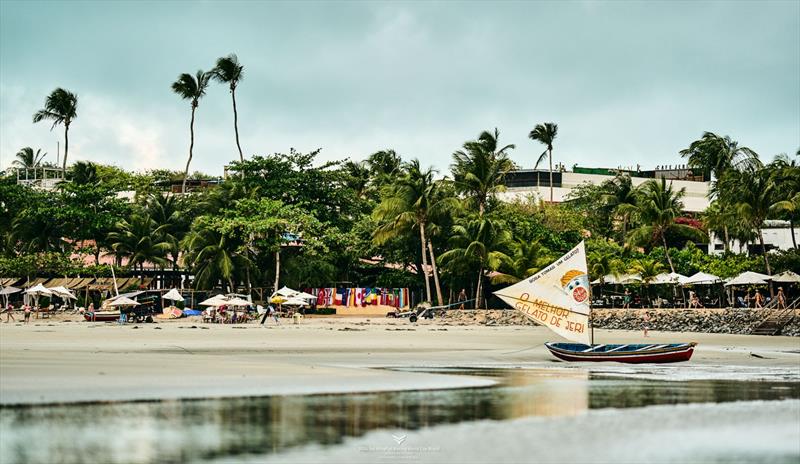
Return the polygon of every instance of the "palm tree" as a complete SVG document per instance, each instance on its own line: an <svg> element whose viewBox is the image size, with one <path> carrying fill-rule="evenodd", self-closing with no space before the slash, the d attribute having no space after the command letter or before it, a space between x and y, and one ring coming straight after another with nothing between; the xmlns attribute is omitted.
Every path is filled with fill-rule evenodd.
<svg viewBox="0 0 800 464"><path fill-rule="evenodd" d="M529 138L543 144L547 147L545 152L543 152L536 164L537 166L547 153L549 156L549 169L550 177L549 181L550 185L550 202L554 202L553 193L553 174L552 157L553 143L556 138L558 129L557 124L550 122L541 124L537 124L533 130L529 134Z"/></svg>
<svg viewBox="0 0 800 464"><path fill-rule="evenodd" d="M492 276L490 280L492 284L513 284L533 275L553 260L550 251L537 240L530 241L522 240L516 240L510 244L511 255L501 259L496 273Z"/></svg>
<svg viewBox="0 0 800 464"><path fill-rule="evenodd" d="M689 147L679 152L682 157L688 158L689 167L701 169L706 176L713 176L715 182L710 193L713 197L716 193L713 187L728 170L735 170L744 171L758 168L762 165L758 158L758 153L747 147L740 147L737 142L733 140L728 136L720 136L711 132L704 132L701 138L691 143Z"/></svg>
<svg viewBox="0 0 800 464"><path fill-rule="evenodd" d="M222 57L217 60L216 65L210 72L213 79L220 83L228 83L232 99L234 119L235 138L240 157L240 161L244 161L242 149L240 145L238 127L238 116L235 95L235 91L239 83L244 78L243 69L243 65L240 64L235 54L231 54L226 57Z"/></svg>
<svg viewBox="0 0 800 464"><path fill-rule="evenodd" d="M363 198L367 195L370 185L370 170L365 162L346 161L342 166L345 176L345 181L347 185L349 185L359 198Z"/></svg>
<svg viewBox="0 0 800 464"><path fill-rule="evenodd" d="M115 226L115 230L108 234L108 240L114 253L118 257L128 258L128 267L143 270L145 262L161 266L167 265L166 255L171 245L162 239L162 226L158 226L154 220L147 214L143 212L134 212L129 217L118 222Z"/></svg>
<svg viewBox="0 0 800 464"><path fill-rule="evenodd" d="M784 212L789 221L791 234L794 249L798 248L794 234L795 222L800 211L800 165L794 160L790 160L788 156L781 154L769 165L775 169L773 172L779 192L779 196L782 200L776 205L777 209ZM799 149L796 156L800 157L800 151Z"/></svg>
<svg viewBox="0 0 800 464"><path fill-rule="evenodd" d="M510 233L496 220L485 217L468 220L465 224L454 226L452 230L451 243L451 249L439 256L443 264L451 263L456 265L465 262L477 263L479 269L476 288L476 308L480 308L483 297L483 284L484 274L487 268L499 268L502 262L513 260L501 251L508 246L510 239Z"/></svg>
<svg viewBox="0 0 800 464"><path fill-rule="evenodd" d="M384 189L382 201L373 212L373 216L380 224L373 234L373 240L379 245L410 230L418 229L420 239L422 263L422 271L425 281L427 301L432 301L429 277L427 272L428 262L428 247L432 253L432 246L429 246L427 232L432 223L449 212L453 208L454 198L445 195L442 184L433 180L435 171L432 167L422 171L419 160L415 159L403 165L403 173L394 183ZM441 289L437 283L436 290L439 304L443 304ZM430 256L435 262L435 254ZM434 276L437 282L439 276Z"/></svg>
<svg viewBox="0 0 800 464"><path fill-rule="evenodd" d="M221 281L229 287L230 291L234 291L235 287L234 280L241 276L241 272L252 268L254 263L243 254L239 252L241 245L217 231L207 227L194 227L183 240L182 245L186 252L183 257L184 264L192 269L195 275L195 288L202 289L211 289Z"/></svg>
<svg viewBox="0 0 800 464"><path fill-rule="evenodd" d="M59 124L63 124L65 129L64 135L65 139L65 147L62 168L62 175L65 176L67 162L69 142L68 134L70 125L77 116L77 106L78 96L62 88L57 88L46 98L44 108L36 112L33 116L33 123L37 123L44 120L49 120L53 122L51 130Z"/></svg>
<svg viewBox="0 0 800 464"><path fill-rule="evenodd" d="M37 149L35 153L31 147L25 147L19 150L15 155L17 159L13 161L12 165L23 169L34 168L39 166L47 153L41 153L41 149Z"/></svg>
<svg viewBox="0 0 800 464"><path fill-rule="evenodd" d="M466 142L463 150L456 151L453 155L454 162L451 166L456 188L460 193L465 193L470 200L475 203L478 209L478 216L483 218L490 196L504 190L503 180L506 174L514 168L513 162L508 158L507 152L516 147L513 143L499 148L499 131L496 127L494 132L485 131L480 134L477 140Z"/></svg>
<svg viewBox="0 0 800 464"><path fill-rule="evenodd" d="M634 261L631 267L630 271L639 274L642 280L641 281L644 286L645 294L647 297L648 301L651 301L649 286L656 278L656 277L664 272L664 267L662 263L656 260L647 258L641 258Z"/></svg>
<svg viewBox="0 0 800 464"><path fill-rule="evenodd" d="M366 162L370 170L374 183L379 186L391 182L396 174L400 171L403 162L393 149L389 149L376 152L369 156Z"/></svg>
<svg viewBox="0 0 800 464"><path fill-rule="evenodd" d="M671 182L668 187L665 179L661 178L660 182L654 179L643 183L638 190L638 198L636 208L636 213L642 225L630 233L629 240L634 243L642 243L658 241L663 245L671 271L676 272L670 256L665 235L671 232L681 233L699 241L703 241L707 239L706 235L701 231L690 226L676 223L675 219L681 216L683 209L681 198L685 195L685 188L674 191Z"/></svg>
<svg viewBox="0 0 800 464"><path fill-rule="evenodd" d="M71 168L71 175L73 183L82 185L95 183L98 182L97 168L94 163L82 161L77 161Z"/></svg>
<svg viewBox="0 0 800 464"><path fill-rule="evenodd" d="M605 283L605 277L608 275L619 275L620 260L609 253L594 251L587 255L588 260L589 274L598 279L601 286Z"/></svg>
<svg viewBox="0 0 800 464"><path fill-rule="evenodd" d="M722 200L718 199L710 203L709 207L702 213L703 222L706 228L716 236L722 238L724 242L724 249L727 254L730 250L730 246L732 233L736 228L739 221L734 207L733 209L729 202Z"/></svg>
<svg viewBox="0 0 800 464"><path fill-rule="evenodd" d="M635 213L636 203L636 189L633 187L630 175L626 173L618 175L613 179L603 183L603 188L604 192L601 197L603 203L620 218L622 226L622 242L625 243L627 236L627 227L630 221L631 215Z"/></svg>
<svg viewBox="0 0 800 464"><path fill-rule="evenodd" d="M182 193L186 193L186 185L189 173L189 169L193 154L194 136L194 128L195 112L199 104L199 100L205 95L209 82L210 74L198 69L195 76L187 73L181 74L178 78L172 85L172 90L182 98L191 102L190 142L189 150L189 154L186 165L182 186Z"/></svg>

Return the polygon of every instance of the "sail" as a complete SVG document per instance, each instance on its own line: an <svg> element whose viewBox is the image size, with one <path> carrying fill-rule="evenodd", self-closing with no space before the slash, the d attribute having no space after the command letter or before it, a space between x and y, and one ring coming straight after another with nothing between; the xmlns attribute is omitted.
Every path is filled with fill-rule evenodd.
<svg viewBox="0 0 800 464"><path fill-rule="evenodd" d="M533 321L549 328L557 334L569 340L587 345L591 343L589 323L590 305L590 289L584 241L541 271L530 277L493 293L512 307L522 312Z"/></svg>

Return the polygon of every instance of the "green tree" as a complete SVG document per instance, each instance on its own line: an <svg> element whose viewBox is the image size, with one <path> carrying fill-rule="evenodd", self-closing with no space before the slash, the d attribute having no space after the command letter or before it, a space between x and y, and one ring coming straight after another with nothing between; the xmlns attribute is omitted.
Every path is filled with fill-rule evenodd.
<svg viewBox="0 0 800 464"><path fill-rule="evenodd" d="M508 157L508 151L516 147L512 144L499 147L499 130L495 128L494 132L485 131L480 134L477 140L465 142L463 150L456 151L453 155L453 163L451 167L457 191L466 195L469 200L477 207L479 217L483 217L491 196L506 189L503 183L506 174L514 167L513 163Z"/></svg>
<svg viewBox="0 0 800 464"><path fill-rule="evenodd" d="M549 264L552 260L552 255L548 249L543 246L540 242L536 241L516 240L510 243L509 247L511 251L510 255L498 255L498 265L493 276L490 280L492 284L513 284L531 276Z"/></svg>
<svg viewBox="0 0 800 464"><path fill-rule="evenodd" d="M682 157L687 158L690 167L703 170L705 176L713 176L715 182L720 180L725 173L731 170L738 170L743 171L755 169L761 166L757 153L748 147L740 147L737 142L733 140L728 136L721 136L711 132L704 132L701 138L691 143L689 147L679 152ZM712 187L711 195L716 192Z"/></svg>
<svg viewBox="0 0 800 464"><path fill-rule="evenodd" d="M66 171L69 143L68 133L70 125L77 116L77 107L78 99L77 95L62 88L57 88L46 98L44 108L33 114L33 123L37 123L44 120L52 121L51 130L60 124L64 124L64 137L65 141L63 162L62 167L62 174L66 176Z"/></svg>
<svg viewBox="0 0 800 464"><path fill-rule="evenodd" d="M129 268L144 270L145 263L149 263L159 266L167 265L166 255L170 248L170 244L163 240L162 230L150 216L143 212L133 212L130 216L116 223L115 230L108 234L108 240L113 253L119 258L127 258Z"/></svg>
<svg viewBox="0 0 800 464"><path fill-rule="evenodd" d="M621 223L622 229L622 243L626 242L628 225L632 216L636 211L636 189L633 187L630 175L626 174L618 174L615 178L605 182L602 185L603 192L601 199L607 208L611 209Z"/></svg>
<svg viewBox="0 0 800 464"><path fill-rule="evenodd" d="M240 157L240 161L244 161L243 154L239 139L238 122L238 115L236 103L235 92L239 82L243 79L244 75L243 71L244 67L239 63L238 58L234 53L218 59L214 68L210 71L211 77L219 83L228 84L232 99L234 119L235 138L237 147Z"/></svg>
<svg viewBox="0 0 800 464"><path fill-rule="evenodd" d="M536 163L537 167L546 154L549 159L549 170L550 176L549 180L550 188L550 202L554 202L553 193L553 168L552 159L553 143L557 136L558 126L552 122L545 122L547 123L538 124L530 131L529 136L530 139L541 143L546 146L546 150L542 153Z"/></svg>
<svg viewBox="0 0 800 464"><path fill-rule="evenodd" d="M194 138L194 129L195 113L201 99L205 94L209 84L210 74L198 69L195 76L187 73L181 74L175 82L171 86L174 93L178 94L182 99L190 101L191 106L190 139L189 154L184 172L184 176L182 186L182 192L186 193L186 184L189 174L189 169L193 154Z"/></svg>
<svg viewBox="0 0 800 464"><path fill-rule="evenodd" d="M71 174L72 182L78 184L90 184L98 182L98 177L97 168L94 163L82 161L78 161L71 166Z"/></svg>
<svg viewBox="0 0 800 464"><path fill-rule="evenodd" d="M23 169L34 168L39 166L47 153L41 153L41 149L37 149L35 153L31 147L24 147L15 154L16 158L13 162L12 165Z"/></svg>
<svg viewBox="0 0 800 464"><path fill-rule="evenodd" d="M671 182L668 186L663 177L660 181L653 179L642 184L638 190L638 198L636 206L636 214L642 224L629 235L629 241L635 243L644 243L658 241L663 245L666 257L672 272L676 272L670 256L666 238L667 233L679 233L700 241L705 241L707 237L703 232L693 227L683 224L678 224L675 220L682 215L683 205L681 199L685 194L685 188L674 191Z"/></svg>
<svg viewBox="0 0 800 464"><path fill-rule="evenodd" d="M641 258L634 261L629 271L639 274L642 284L644 287L644 292L647 297L648 301L651 301L649 287L652 282L655 281L656 277L664 272L664 267L662 263L657 260L645 258Z"/></svg>

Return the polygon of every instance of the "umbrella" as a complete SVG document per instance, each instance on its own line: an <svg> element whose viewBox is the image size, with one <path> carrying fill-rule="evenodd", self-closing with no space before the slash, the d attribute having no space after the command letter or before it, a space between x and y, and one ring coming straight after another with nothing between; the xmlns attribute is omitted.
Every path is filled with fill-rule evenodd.
<svg viewBox="0 0 800 464"><path fill-rule="evenodd" d="M294 306L308 306L308 302L304 300L299 298L294 297L287 300L282 303L283 305Z"/></svg>
<svg viewBox="0 0 800 464"><path fill-rule="evenodd" d="M642 280L640 274L623 274L617 275L609 274L604 277L604 283L609 284L627 284L637 282ZM596 284L600 283L599 279L591 283Z"/></svg>
<svg viewBox="0 0 800 464"><path fill-rule="evenodd" d="M725 283L725 286L753 285L760 285L767 284L767 281L771 279L771 276L764 274L748 271L746 271Z"/></svg>
<svg viewBox="0 0 800 464"><path fill-rule="evenodd" d="M127 297L122 297L114 299L109 305L117 307L128 306L135 306L140 305L140 303Z"/></svg>
<svg viewBox="0 0 800 464"><path fill-rule="evenodd" d="M252 305L252 302L249 301L239 297L235 297L227 301L226 303L232 306L240 306L238 307L244 306L244 307Z"/></svg>
<svg viewBox="0 0 800 464"><path fill-rule="evenodd" d="M227 303L227 298L222 295L216 295L199 303L199 305L210 306L218 307Z"/></svg>
<svg viewBox="0 0 800 464"><path fill-rule="evenodd" d="M285 286L273 293L273 296L277 295L287 297L293 296L297 294L298 292Z"/></svg>
<svg viewBox="0 0 800 464"><path fill-rule="evenodd" d="M793 283L800 283L800 275L797 274L789 270L772 277L772 282Z"/></svg>
<svg viewBox="0 0 800 464"><path fill-rule="evenodd" d="M58 286L56 287L52 287L48 289L55 295L64 299L78 299L74 294L72 294L70 290L62 286Z"/></svg>
<svg viewBox="0 0 800 464"><path fill-rule="evenodd" d="M677 273L664 273L657 275L651 283L655 285L660 284L679 284L684 282L687 278L687 277Z"/></svg>
<svg viewBox="0 0 800 464"><path fill-rule="evenodd" d="M699 284L697 285L708 284L713 284L721 282L721 279L717 276L707 273L699 272L685 279L682 283L684 285Z"/></svg>
<svg viewBox="0 0 800 464"><path fill-rule="evenodd" d="M174 301L184 301L184 297L175 289L174 288L172 289L162 296L163 299L166 299Z"/></svg>
<svg viewBox="0 0 800 464"><path fill-rule="evenodd" d="M270 303L274 303L279 304L284 303L288 299L281 296L273 296L273 297L269 299Z"/></svg>
<svg viewBox="0 0 800 464"><path fill-rule="evenodd" d="M297 298L305 300L317 300L317 296L315 296L305 292L299 292L291 296L294 298Z"/></svg>
<svg viewBox="0 0 800 464"><path fill-rule="evenodd" d="M3 287L0 291L0 295L8 295L16 293L22 291L21 289L11 286L7 286L9 287Z"/></svg>
<svg viewBox="0 0 800 464"><path fill-rule="evenodd" d="M24 291L27 294L36 296L45 295L52 295L52 291L45 287L40 283Z"/></svg>

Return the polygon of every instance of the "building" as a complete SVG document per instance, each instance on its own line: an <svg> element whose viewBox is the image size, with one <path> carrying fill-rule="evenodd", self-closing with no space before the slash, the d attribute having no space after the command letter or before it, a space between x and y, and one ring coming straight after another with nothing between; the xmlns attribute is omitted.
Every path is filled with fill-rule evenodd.
<svg viewBox="0 0 800 464"><path fill-rule="evenodd" d="M764 240L764 247L767 251L780 250L788 250L794 248L796 243L800 243L800 229L796 228L792 229L789 222L784 220L766 220L761 232ZM733 240L730 246L730 250L736 253L761 254L761 247L760 243L757 239L748 243L741 243L737 240ZM708 254L723 254L725 249L723 237L718 237L712 233L708 246ZM792 238L792 232L794 235L794 241Z"/></svg>

